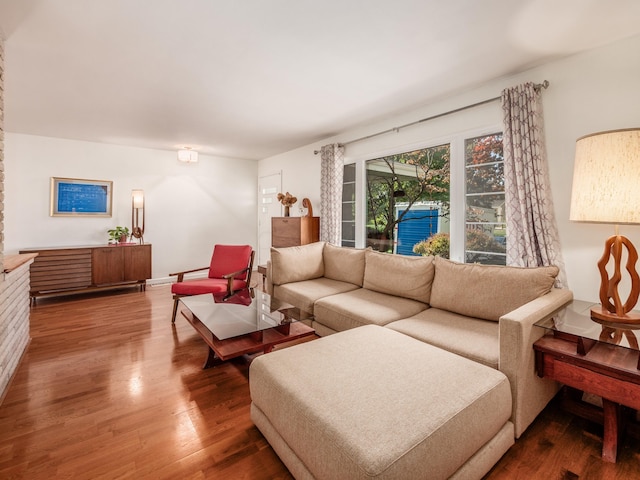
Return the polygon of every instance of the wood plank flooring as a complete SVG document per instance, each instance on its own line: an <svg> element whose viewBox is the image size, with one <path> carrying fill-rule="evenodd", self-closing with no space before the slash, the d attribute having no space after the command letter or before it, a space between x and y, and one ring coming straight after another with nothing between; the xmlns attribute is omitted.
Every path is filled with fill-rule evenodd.
<svg viewBox="0 0 640 480"><path fill-rule="evenodd" d="M168 285L147 287L146 292L133 291L62 298L40 299L31 312L31 343L0 407L0 479L279 479L293 478L249 419L248 358L241 358L203 371L201 367L206 355L206 345L181 315L171 326L171 297ZM618 464L607 464L600 459L601 427L563 412L555 400L486 477L490 479L640 479L640 441L626 436L618 455Z"/></svg>

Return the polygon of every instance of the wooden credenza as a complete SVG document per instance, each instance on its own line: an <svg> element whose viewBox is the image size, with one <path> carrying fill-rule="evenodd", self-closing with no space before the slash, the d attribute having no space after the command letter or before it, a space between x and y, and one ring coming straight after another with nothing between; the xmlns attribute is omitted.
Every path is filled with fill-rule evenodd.
<svg viewBox="0 0 640 480"><path fill-rule="evenodd" d="M20 253L38 253L30 268L30 295L32 300L39 296L62 295L117 288L125 286L138 286L143 290L152 270L151 244L134 245L65 247L30 249L21 250Z"/></svg>
<svg viewBox="0 0 640 480"><path fill-rule="evenodd" d="M272 217L272 246L277 248L284 247L299 246L319 241L320 221L320 217Z"/></svg>

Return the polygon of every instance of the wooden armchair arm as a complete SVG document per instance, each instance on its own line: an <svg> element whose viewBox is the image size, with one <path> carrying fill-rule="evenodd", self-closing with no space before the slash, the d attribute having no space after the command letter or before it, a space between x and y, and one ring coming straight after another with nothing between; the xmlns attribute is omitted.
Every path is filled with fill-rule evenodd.
<svg viewBox="0 0 640 480"><path fill-rule="evenodd" d="M230 273L223 276L222 278L227 279L227 290L228 294L233 293L233 281L235 277L245 272L246 272L246 284L249 288L250 284L251 276L253 268L253 264L255 253L255 251L252 251L250 257L249 265L245 268L236 272Z"/></svg>
<svg viewBox="0 0 640 480"><path fill-rule="evenodd" d="M235 277L239 275L249 271L251 269L248 267L244 268L244 269L224 275L223 274L222 278L227 280L227 291L230 295L233 291L233 281ZM247 277L247 281L248 279L250 277Z"/></svg>
<svg viewBox="0 0 640 480"><path fill-rule="evenodd" d="M205 267L184 271L173 273L169 273L169 276L177 276L177 282L182 282L185 274L191 273L204 270L208 270L210 267L208 266L206 267Z"/></svg>

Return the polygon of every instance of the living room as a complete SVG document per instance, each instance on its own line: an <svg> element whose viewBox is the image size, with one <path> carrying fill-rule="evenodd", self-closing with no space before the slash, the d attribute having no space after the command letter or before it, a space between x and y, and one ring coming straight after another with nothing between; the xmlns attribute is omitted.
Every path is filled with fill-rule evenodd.
<svg viewBox="0 0 640 480"><path fill-rule="evenodd" d="M347 142L499 96L502 89L529 81L537 83L548 80L551 84L542 94L550 179L569 288L577 299L597 301L599 280L596 262L601 255L604 240L614 232L612 226L570 222L569 211L576 138L604 130L636 127L640 118L636 107L640 102L637 86L640 75L640 37L637 33L620 37L610 32L613 42L603 42L579 53L555 52L555 58L435 98L340 131L314 136L314 140L264 156L201 152L198 164L179 164L175 156L179 145L187 143L184 138L171 139L175 149L132 146L114 131L113 141L91 140L40 132L12 131L10 109L5 112L4 155L4 255L12 255L22 249L47 246L92 245L107 243L107 229L131 223L131 189L141 188L145 191L146 211L145 241L153 245L153 285L170 282L169 273L208 262L213 243L259 243L257 182L262 177L281 172L281 190L310 199L315 206L320 204L320 160L314 151L327 144ZM500 102L493 102L349 145L345 152L345 162L358 164L381 155L429 145L478 132L501 130ZM109 218L65 218L49 216L51 176L113 180L113 215ZM11 31L5 31L4 102L11 109L11 68L23 52L12 45ZM621 231L637 244L640 240L640 230L634 226L623 226ZM90 112L85 112L87 123L100 123ZM24 107L26 116L34 105ZM125 113L122 128L127 129Z"/></svg>

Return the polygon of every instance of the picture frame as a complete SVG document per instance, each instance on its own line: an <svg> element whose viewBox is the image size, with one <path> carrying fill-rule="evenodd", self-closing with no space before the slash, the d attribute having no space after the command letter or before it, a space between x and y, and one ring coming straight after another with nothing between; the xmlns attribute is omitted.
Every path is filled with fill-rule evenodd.
<svg viewBox="0 0 640 480"><path fill-rule="evenodd" d="M75 216L98 217L112 217L112 193L113 181L68 178L62 177L51 177L50 216Z"/></svg>

